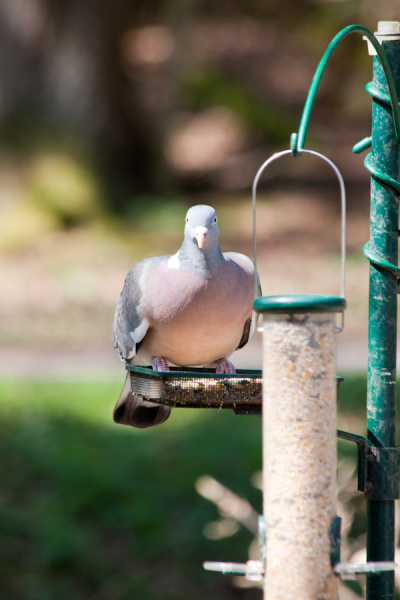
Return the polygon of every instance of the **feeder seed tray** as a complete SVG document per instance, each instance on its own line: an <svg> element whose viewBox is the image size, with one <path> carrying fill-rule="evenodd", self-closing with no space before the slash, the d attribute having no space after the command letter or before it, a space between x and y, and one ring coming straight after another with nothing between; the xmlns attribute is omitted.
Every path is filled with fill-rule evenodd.
<svg viewBox="0 0 400 600"><path fill-rule="evenodd" d="M253 413L261 414L262 398L262 372L258 370L237 370L236 374L216 374L215 370L199 368L188 368L184 371L172 367L169 372L161 372L155 371L150 367L140 367L133 365L127 365L126 370L130 371L131 391L154 402L174 407L207 408L227 408L234 409L236 413L249 414Z"/></svg>

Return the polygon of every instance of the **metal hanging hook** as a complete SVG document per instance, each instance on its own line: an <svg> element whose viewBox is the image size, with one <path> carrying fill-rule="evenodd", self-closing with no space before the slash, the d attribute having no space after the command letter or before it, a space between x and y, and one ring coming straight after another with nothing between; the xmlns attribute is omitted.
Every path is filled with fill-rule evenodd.
<svg viewBox="0 0 400 600"><path fill-rule="evenodd" d="M332 39L319 63L311 84L304 107L299 127L298 133L293 133L291 137L291 150L294 156L300 156L305 150L303 149L309 121L318 88L323 74L331 56L336 48L342 40L350 34L354 33L358 33L364 36L374 49L381 63L384 73L388 88L393 111L393 118L397 141L400 145L400 106L393 75L384 51L378 40L370 30L361 25L356 24L348 26L343 29Z"/></svg>
<svg viewBox="0 0 400 600"><path fill-rule="evenodd" d="M323 154L315 151L302 149L302 153L313 155L325 161L334 171L339 183L341 200L341 297L345 298L345 272L346 250L346 196L344 180L339 170L333 162ZM285 155L292 154L292 150L286 150L274 154L261 165L254 179L252 189L253 226L253 262L257 270L257 255L256 232L256 200L257 186L260 178L264 171L271 163ZM257 290L255 286L255 299Z"/></svg>

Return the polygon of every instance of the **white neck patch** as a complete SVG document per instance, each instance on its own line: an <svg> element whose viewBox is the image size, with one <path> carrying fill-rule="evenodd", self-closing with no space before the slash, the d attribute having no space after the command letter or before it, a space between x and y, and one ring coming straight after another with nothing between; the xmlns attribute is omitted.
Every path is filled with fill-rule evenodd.
<svg viewBox="0 0 400 600"><path fill-rule="evenodd" d="M180 266L179 256L179 252L177 252L177 253L171 256L168 260L168 268L171 269L179 269L181 265Z"/></svg>

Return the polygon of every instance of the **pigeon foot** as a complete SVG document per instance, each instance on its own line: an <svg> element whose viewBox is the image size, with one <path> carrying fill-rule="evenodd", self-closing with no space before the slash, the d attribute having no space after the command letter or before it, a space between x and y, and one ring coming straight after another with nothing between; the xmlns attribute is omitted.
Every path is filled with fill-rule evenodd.
<svg viewBox="0 0 400 600"><path fill-rule="evenodd" d="M236 370L233 364L228 359L224 358L219 360L218 360L216 364L216 373L219 374L235 374Z"/></svg>
<svg viewBox="0 0 400 600"><path fill-rule="evenodd" d="M153 370L161 372L168 372L170 371L167 360L165 358L161 357L154 357L153 359L152 366Z"/></svg>

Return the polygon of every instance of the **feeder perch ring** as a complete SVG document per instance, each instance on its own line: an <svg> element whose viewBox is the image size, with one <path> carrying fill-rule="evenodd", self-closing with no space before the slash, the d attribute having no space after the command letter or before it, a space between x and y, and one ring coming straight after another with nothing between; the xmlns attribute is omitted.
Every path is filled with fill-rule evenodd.
<svg viewBox="0 0 400 600"><path fill-rule="evenodd" d="M244 370L238 369L235 374L216 374L215 370L200 368L187 368L183 371L176 367L171 367L170 371L164 372L153 371L151 367L141 367L134 365L127 365L126 368L130 374L131 391L154 402L167 405L172 407L233 409L238 414L252 414L261 415L262 397L262 372L258 370Z"/></svg>

